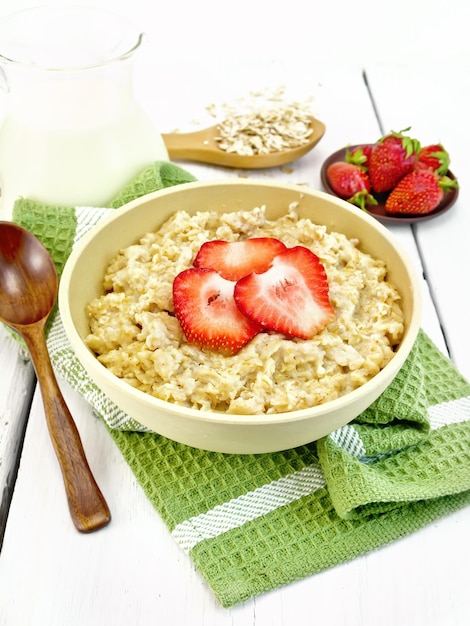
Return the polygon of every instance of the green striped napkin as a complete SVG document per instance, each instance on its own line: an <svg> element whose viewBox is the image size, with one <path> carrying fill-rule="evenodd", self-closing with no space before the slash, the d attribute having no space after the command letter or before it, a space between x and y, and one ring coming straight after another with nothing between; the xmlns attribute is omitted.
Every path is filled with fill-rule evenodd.
<svg viewBox="0 0 470 626"><path fill-rule="evenodd" d="M470 385L421 330L412 352L396 378L382 396L357 419L318 442L277 453L254 455L223 454L194 449L149 432L114 406L87 377L67 343L58 314L56 310L49 329L48 344L55 371L83 395L103 421L146 494L167 525L174 540L189 555L224 608L234 605L251 597L340 564L404 536L440 518L470 504ZM16 204L13 219L33 232L49 249L60 272L76 240L112 209L51 207L20 199ZM137 196L168 186L195 179L187 172L170 163L154 163L109 205L116 208Z"/></svg>

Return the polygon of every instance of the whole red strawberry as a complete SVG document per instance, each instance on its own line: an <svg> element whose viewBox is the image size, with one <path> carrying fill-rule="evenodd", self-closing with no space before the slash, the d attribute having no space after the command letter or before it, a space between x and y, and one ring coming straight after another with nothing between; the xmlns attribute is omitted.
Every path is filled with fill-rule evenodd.
<svg viewBox="0 0 470 626"><path fill-rule="evenodd" d="M432 144L421 148L417 158L416 167L422 169L429 169L434 171L439 175L443 175L447 174L450 162L450 157L448 153L441 144Z"/></svg>
<svg viewBox="0 0 470 626"><path fill-rule="evenodd" d="M343 161L338 161L332 163L327 169L326 174L332 190L340 197L364 209L367 204L377 204L376 200L369 194L371 186L367 172L357 165Z"/></svg>
<svg viewBox="0 0 470 626"><path fill-rule="evenodd" d="M394 188L403 177L414 169L420 147L419 141L402 134L410 129L406 129L397 133L391 132L380 139L374 146L370 155L368 172L371 184L372 190L377 193L387 192Z"/></svg>
<svg viewBox="0 0 470 626"><path fill-rule="evenodd" d="M428 214L438 207L444 196L445 192L457 187L457 181L446 177L439 177L434 171L425 169L417 169L403 177L390 194L385 203L385 209L387 213L394 214L419 215Z"/></svg>

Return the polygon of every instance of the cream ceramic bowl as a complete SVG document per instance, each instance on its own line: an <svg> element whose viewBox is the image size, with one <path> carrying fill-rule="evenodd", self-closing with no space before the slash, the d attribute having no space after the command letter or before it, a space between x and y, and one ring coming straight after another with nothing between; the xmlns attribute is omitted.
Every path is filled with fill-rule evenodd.
<svg viewBox="0 0 470 626"><path fill-rule="evenodd" d="M59 305L64 327L71 345L82 365L99 388L120 408L139 422L157 433L184 444L208 450L229 453L261 453L283 450L317 440L354 419L378 397L392 381L408 355L417 335L421 321L421 297L418 279L411 263L390 232L372 217L343 201L325 193L294 185L245 179L239 180L188 183L150 194L131 202L103 220L82 238L70 256L62 275L59 294ZM99 362L85 344L84 340L89 331L85 310L87 303L102 293L102 280L106 267L119 249L134 243L145 233L155 229L174 212L183 209L191 213L208 210L227 211L247 210L265 204L268 218L277 218L285 213L289 203L299 202L299 215L350 237L359 239L363 250L386 262L390 280L401 294L406 324L405 335L395 355L383 370L361 387L340 398L312 408L272 415L236 415L189 409L157 399L132 387L114 375Z"/></svg>

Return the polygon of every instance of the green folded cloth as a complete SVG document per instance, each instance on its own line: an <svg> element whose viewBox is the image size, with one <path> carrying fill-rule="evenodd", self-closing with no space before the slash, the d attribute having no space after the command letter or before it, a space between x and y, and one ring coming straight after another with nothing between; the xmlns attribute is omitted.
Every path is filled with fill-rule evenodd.
<svg viewBox="0 0 470 626"><path fill-rule="evenodd" d="M282 452L254 455L238 455L209 452L188 447L146 430L111 403L87 376L68 345L57 311L48 330L48 345L55 370L88 400L102 420L150 500L165 522L174 539L191 558L224 608L234 605L256 595L340 564L391 542L470 504L470 385L421 330L409 357L393 383L360 417L320 441ZM47 207L25 199L16 202L13 219L33 232L48 248L60 272L76 240L112 209ZM195 180L189 173L169 163L154 163L109 205L116 208L133 198L169 185Z"/></svg>

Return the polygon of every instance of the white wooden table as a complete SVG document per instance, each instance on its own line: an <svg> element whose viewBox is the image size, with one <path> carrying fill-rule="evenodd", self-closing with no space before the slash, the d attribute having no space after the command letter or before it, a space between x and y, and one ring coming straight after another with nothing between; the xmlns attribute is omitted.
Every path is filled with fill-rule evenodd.
<svg viewBox="0 0 470 626"><path fill-rule="evenodd" d="M326 623L338 626L467 626L470 622L469 582L470 543L469 539L470 509L463 510L389 546L325 572L258 597L232 609L222 609L185 554L175 545L161 519L149 503L101 422L95 419L86 403L64 383L61 387L79 428L89 462L112 510L113 520L107 528L91 535L79 535L70 521L58 467L48 436L39 393L35 389L31 366L20 357L17 346L3 327L0 331L0 466L1 524L6 526L0 558L0 626L121 626L174 625L290 626L299 623ZM266 177L321 188L320 167L327 155L349 143L371 142L390 129L399 130L411 125L414 134L426 143L442 141L452 156L451 170L459 177L461 187L458 202L442 217L413 226L403 225L391 228L422 275L425 300L423 328L443 351L448 351L463 375L470 379L469 267L470 263L470 174L468 168L468 113L470 109L470 63L445 68L448 76L439 75L436 89L436 69L428 65L329 65L296 59L288 62L274 61L234 63L202 69L187 60L179 73L158 70L158 84L143 80L139 84L143 99L163 132L184 125L203 113L206 104L243 95L251 88L285 85L289 93L313 96L314 114L326 124L327 132L316 148L286 171L247 172L249 177ZM237 177L241 172L184 163L200 179ZM150 58L144 72L153 68ZM24 423L27 429L21 449Z"/></svg>

